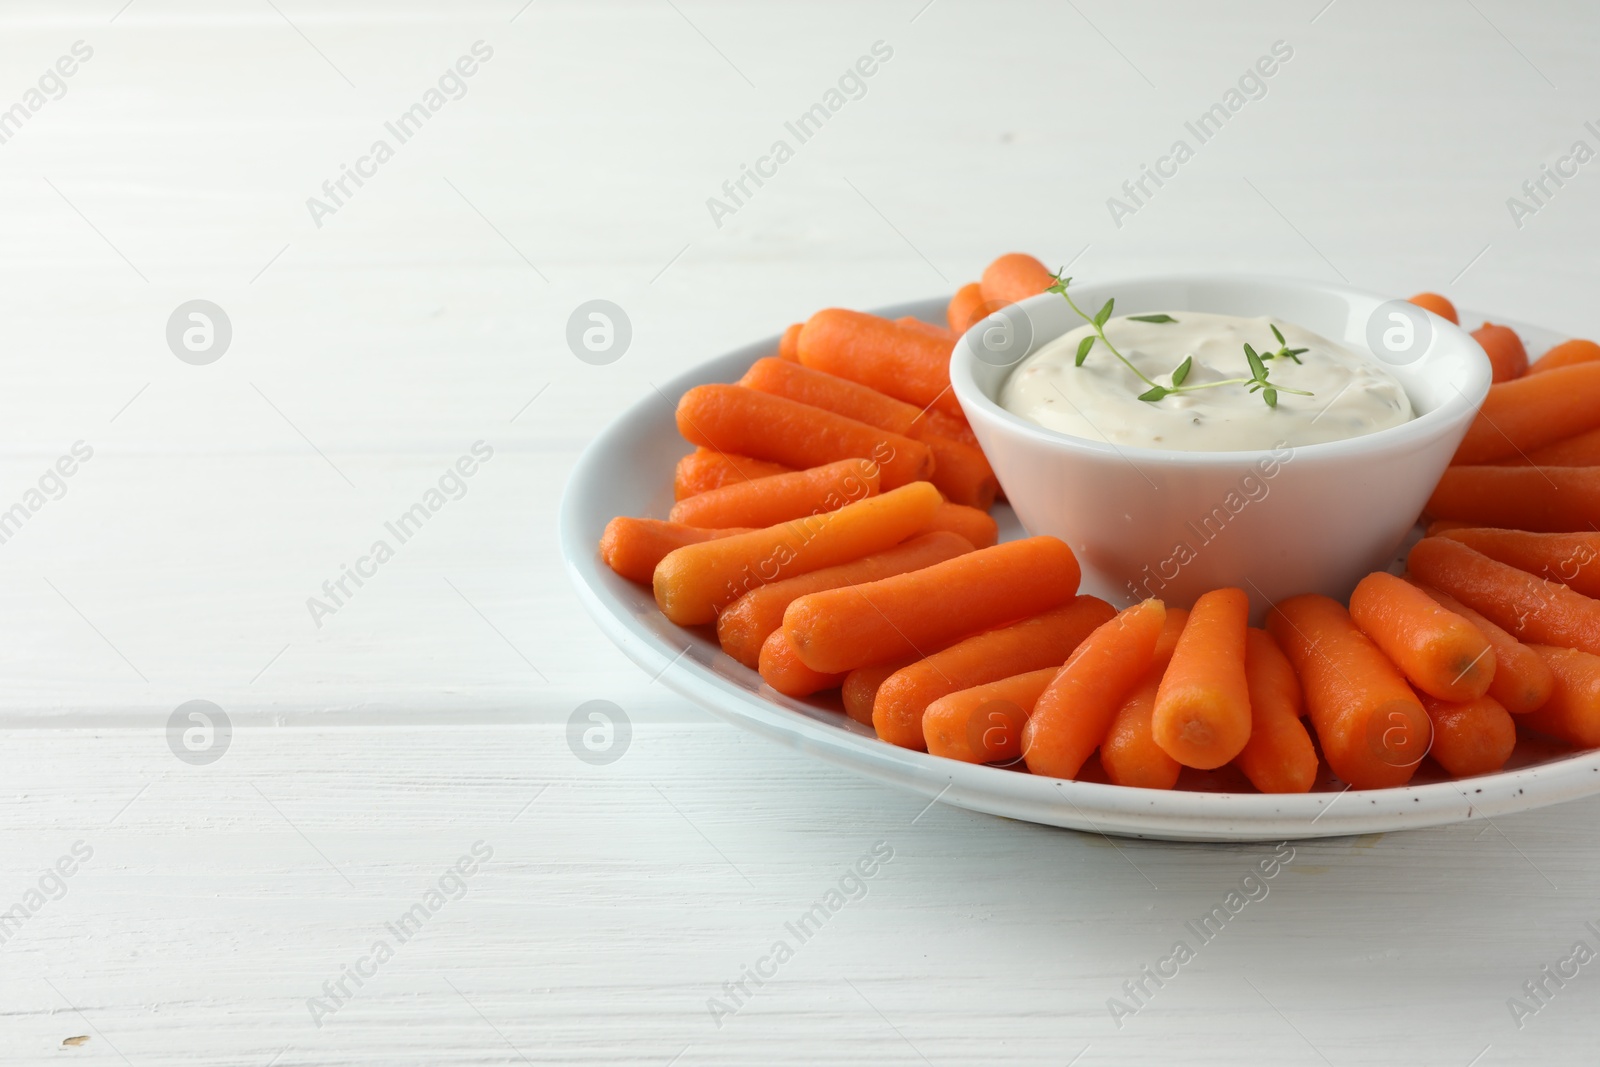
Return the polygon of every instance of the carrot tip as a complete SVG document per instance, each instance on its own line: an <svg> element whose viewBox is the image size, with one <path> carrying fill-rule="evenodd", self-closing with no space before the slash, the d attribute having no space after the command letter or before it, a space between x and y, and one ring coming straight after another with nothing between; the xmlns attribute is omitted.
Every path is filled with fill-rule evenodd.
<svg viewBox="0 0 1600 1067"><path fill-rule="evenodd" d="M988 762L987 757L1017 749L1022 744L1022 728L1031 709L1024 709L1012 700L998 699L984 704L975 710L967 722L966 739L969 750L983 762ZM1019 763L1024 758L1020 755L1006 764Z"/></svg>
<svg viewBox="0 0 1600 1067"><path fill-rule="evenodd" d="M1434 738L1432 721L1415 701L1393 700L1378 708L1368 719L1366 741L1370 754L1381 763L1399 769L1415 767L1431 750Z"/></svg>

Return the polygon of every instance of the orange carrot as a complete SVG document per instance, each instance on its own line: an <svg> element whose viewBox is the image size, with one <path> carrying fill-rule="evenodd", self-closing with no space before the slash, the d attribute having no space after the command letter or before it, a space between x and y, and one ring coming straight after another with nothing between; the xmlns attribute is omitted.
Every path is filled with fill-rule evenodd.
<svg viewBox="0 0 1600 1067"><path fill-rule="evenodd" d="M1488 355L1492 369L1492 381L1496 383L1509 381L1525 374L1528 368L1528 358L1522 341L1511 327L1486 323L1471 334Z"/></svg>
<svg viewBox="0 0 1600 1067"><path fill-rule="evenodd" d="M1320 760L1302 720L1304 698L1294 668L1269 633L1252 627L1247 633L1246 673L1251 709L1251 735L1236 761L1238 767L1262 793L1303 793L1309 791L1316 778Z"/></svg>
<svg viewBox="0 0 1600 1067"><path fill-rule="evenodd" d="M933 455L934 469L930 479L951 502L986 511L992 506L999 488L997 479L983 452L957 441L928 433L921 438Z"/></svg>
<svg viewBox="0 0 1600 1067"><path fill-rule="evenodd" d="M933 436L947 438L981 451L981 446L972 430L964 418L953 416L935 409L929 409L924 411L910 434L914 438L921 440Z"/></svg>
<svg viewBox="0 0 1600 1067"><path fill-rule="evenodd" d="M1164 626L1165 608L1160 600L1147 600L1125 610L1090 634L1066 661L1039 698L1023 730L1022 751L1030 772L1059 778L1075 778L1103 739L1118 708L1149 670Z"/></svg>
<svg viewBox="0 0 1600 1067"><path fill-rule="evenodd" d="M1362 579L1350 597L1349 610L1354 621L1418 689L1443 701L1460 702L1473 700L1487 693L1497 666L1493 648L1483 633L1464 618L1448 610L1412 584L1388 572L1375 572Z"/></svg>
<svg viewBox="0 0 1600 1067"><path fill-rule="evenodd" d="M841 695L848 717L867 726L873 726L873 708L877 693L885 681L896 672L916 661L915 657L908 657L881 664L861 667L848 672L841 687Z"/></svg>
<svg viewBox="0 0 1600 1067"><path fill-rule="evenodd" d="M1226 764L1240 752L1250 736L1251 716L1245 667L1246 637L1250 607L1248 594L1236 587L1209 591L1197 599L1160 684L1152 719L1152 736L1163 751L1185 766L1209 770Z"/></svg>
<svg viewBox="0 0 1600 1067"><path fill-rule="evenodd" d="M1459 318L1452 302L1442 295L1430 292L1424 292L1408 298L1409 302L1444 318L1454 324L1459 324Z"/></svg>
<svg viewBox="0 0 1600 1067"><path fill-rule="evenodd" d="M599 549L603 561L623 578L648 585L657 566L672 551L685 546L750 532L736 528L722 529L704 529L653 519L618 516L608 523L600 540Z"/></svg>
<svg viewBox="0 0 1600 1067"><path fill-rule="evenodd" d="M1559 585L1494 560L1457 541L1442 537L1419 540L1408 556L1409 571L1421 582L1443 591L1482 614L1524 642L1555 645L1600 653L1600 602Z"/></svg>
<svg viewBox="0 0 1600 1067"><path fill-rule="evenodd" d="M1015 762L1022 754L1022 738L1026 722L1040 695L1060 671L1060 667L1049 667L972 687L943 696L929 705L922 719L927 750L932 754L971 763Z"/></svg>
<svg viewBox="0 0 1600 1067"><path fill-rule="evenodd" d="M1537 359L1529 368L1528 373L1540 373L1566 366L1600 360L1600 344L1585 339L1573 339L1553 346Z"/></svg>
<svg viewBox="0 0 1600 1067"><path fill-rule="evenodd" d="M877 464L867 459L848 459L806 470L723 486L676 503L669 513L669 520L705 528L746 527L763 528L806 516L835 510L847 503L876 495L881 487Z"/></svg>
<svg viewBox="0 0 1600 1067"><path fill-rule="evenodd" d="M774 631L762 646L759 658L759 673L764 683L784 695L800 698L828 689L837 688L844 680L844 674L827 674L813 671L799 659L781 631Z"/></svg>
<svg viewBox="0 0 1600 1067"><path fill-rule="evenodd" d="M1550 700L1540 709L1518 720L1536 730L1583 748L1600 747L1600 657L1585 651L1542 645L1532 645L1551 669L1555 682Z"/></svg>
<svg viewBox="0 0 1600 1067"><path fill-rule="evenodd" d="M994 306L1010 305L1046 291L1055 282L1052 274L1038 259L1024 253L1008 253L997 258L986 267L982 274L981 287L985 301Z"/></svg>
<svg viewBox="0 0 1600 1067"><path fill-rule="evenodd" d="M1513 751L1516 740L1516 726L1506 709L1490 696L1485 695L1466 702L1447 702L1423 693L1418 695L1432 723L1433 739L1429 753L1447 772L1459 778L1495 772L1502 767Z"/></svg>
<svg viewBox="0 0 1600 1067"><path fill-rule="evenodd" d="M756 361L739 380L739 385L813 406L904 436L918 437L921 412L918 408L854 381L799 364L769 358Z"/></svg>
<svg viewBox="0 0 1600 1067"><path fill-rule="evenodd" d="M781 626L784 611L796 598L811 593L874 581L897 574L917 570L973 550L973 545L956 533L940 531L923 534L888 549L854 561L767 584L751 590L726 607L717 618L718 639L725 653L752 669L757 666L760 648L770 634Z"/></svg>
<svg viewBox="0 0 1600 1067"><path fill-rule="evenodd" d="M883 488L891 489L925 478L932 473L933 457L927 446L922 443L819 408L734 385L711 384L694 387L683 395L676 410L679 431L691 442L729 453L743 454L801 469L850 458L867 458L879 463Z"/></svg>
<svg viewBox="0 0 1600 1067"><path fill-rule="evenodd" d="M1560 583L1586 596L1600 598L1600 532L1562 533L1542 533L1490 528L1468 528L1446 531L1441 535L1458 541L1497 561Z"/></svg>
<svg viewBox="0 0 1600 1067"><path fill-rule="evenodd" d="M1570 467L1600 466L1600 427L1532 450L1496 461L1501 464L1513 466L1547 466Z"/></svg>
<svg viewBox="0 0 1600 1067"><path fill-rule="evenodd" d="M932 452L934 464L931 480L953 502L986 509L991 505L998 485L992 470L980 450L933 432L931 423L919 409L862 384L805 366L770 358L757 361L739 381L739 385L822 409L897 434L920 440ZM955 420L941 414L943 423L955 424Z"/></svg>
<svg viewBox="0 0 1600 1067"><path fill-rule="evenodd" d="M1109 782L1122 786L1158 789L1172 789L1183 768L1154 741L1152 722L1161 680L1189 616L1187 609L1169 607L1150 667L1140 682L1115 713L1100 746L1100 761Z"/></svg>
<svg viewBox="0 0 1600 1067"><path fill-rule="evenodd" d="M836 672L908 655L932 652L966 635L1021 617L1039 614L1066 603L1076 594L1081 571L1068 545L1054 537L1042 536L999 544L916 571L857 586L809 594L791 603L785 613L783 629L803 661L817 671Z"/></svg>
<svg viewBox="0 0 1600 1067"><path fill-rule="evenodd" d="M1304 594L1279 603L1268 613L1267 628L1289 660L1301 682L1310 717L1324 755L1335 775L1356 789L1382 788L1402 785L1409 781L1427 749L1431 734L1431 721L1402 675L1375 644L1359 630L1344 606L1320 594Z"/></svg>
<svg viewBox="0 0 1600 1067"><path fill-rule="evenodd" d="M698 448L678 461L674 479L674 498L679 501L707 491L738 482L745 482L773 475L791 473L792 468L743 456L722 454L711 449Z"/></svg>
<svg viewBox="0 0 1600 1067"><path fill-rule="evenodd" d="M1455 613L1474 625L1488 640L1495 652L1496 670L1487 692L1511 714L1518 715L1535 710L1547 701L1553 685L1551 672L1542 658L1508 632L1479 613L1433 587L1419 584L1419 588L1447 610Z"/></svg>
<svg viewBox="0 0 1600 1067"><path fill-rule="evenodd" d="M800 360L805 365L864 384L920 408L932 406L958 417L961 409L950 389L948 368L950 349L943 341L871 314L835 308L816 313L806 322L799 339Z"/></svg>
<svg viewBox="0 0 1600 1067"><path fill-rule="evenodd" d="M1490 463L1600 427L1600 361L1571 365L1493 385L1452 462L1464 464Z"/></svg>
<svg viewBox="0 0 1600 1067"><path fill-rule="evenodd" d="M888 678L876 692L871 720L880 738L902 747L920 749L925 746L922 718L929 703L951 693L1018 674L1053 666L1058 667L1086 636L1116 613L1103 599L1081 595L1061 607L1008 626L973 635L908 666Z"/></svg>
<svg viewBox="0 0 1600 1067"><path fill-rule="evenodd" d="M892 321L900 326L923 333L939 340L952 349L959 335L947 327L925 322L914 317L905 316Z"/></svg>
<svg viewBox="0 0 1600 1067"><path fill-rule="evenodd" d="M1074 780L1082 782L1100 784L1110 784L1097 752L1093 753L1085 760Z"/></svg>
<svg viewBox="0 0 1600 1067"><path fill-rule="evenodd" d="M766 528L676 549L661 560L653 575L654 596L666 617L680 625L711 623L721 609L752 589L776 581L849 562L886 549L925 529L942 500L930 483L919 482L844 506L839 510Z"/></svg>
<svg viewBox="0 0 1600 1067"><path fill-rule="evenodd" d="M786 328L781 337L777 357L787 361L798 361L798 339L803 323L795 323Z"/></svg>
<svg viewBox="0 0 1600 1067"><path fill-rule="evenodd" d="M950 531L964 538L977 548L991 547L998 542L998 525L990 515L978 509L947 502L941 505L930 524L929 529Z"/></svg>
<svg viewBox="0 0 1600 1067"><path fill-rule="evenodd" d="M1426 536L1438 536L1452 530L1471 528L1478 528L1474 523L1456 520L1436 520L1429 523L1426 528Z"/></svg>
<svg viewBox="0 0 1600 1067"><path fill-rule="evenodd" d="M1446 470L1425 508L1431 517L1469 521L1481 526L1549 532L1563 532L1594 529L1600 522L1600 467L1454 466ZM1554 377L1556 371L1540 378Z"/></svg>
<svg viewBox="0 0 1600 1067"><path fill-rule="evenodd" d="M962 286L952 297L947 306L947 325L958 336L964 333L989 313L989 308L983 295L981 284L976 281Z"/></svg>

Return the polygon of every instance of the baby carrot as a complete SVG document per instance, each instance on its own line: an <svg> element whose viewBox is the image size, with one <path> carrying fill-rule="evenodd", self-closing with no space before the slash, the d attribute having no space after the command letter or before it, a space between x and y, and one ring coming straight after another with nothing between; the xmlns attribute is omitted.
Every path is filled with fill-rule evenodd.
<svg viewBox="0 0 1600 1067"><path fill-rule="evenodd" d="M800 361L807 366L856 381L920 408L933 406L959 417L961 409L950 389L948 369L950 350L946 342L880 317L833 307L816 313L806 322L799 339Z"/></svg>
<svg viewBox="0 0 1600 1067"><path fill-rule="evenodd" d="M894 489L932 474L933 458L927 446L922 443L816 407L735 385L712 384L693 387L681 397L677 410L678 431L691 442L724 452L747 455L801 469L850 458L870 458L879 464L883 487Z"/></svg>
<svg viewBox="0 0 1600 1067"><path fill-rule="evenodd" d="M780 339L778 354L778 358L788 361L798 361L798 340L803 324L795 323L786 328Z"/></svg>
<svg viewBox="0 0 1600 1067"><path fill-rule="evenodd" d="M1092 632L1070 656L1040 696L1023 730L1022 751L1030 772L1060 778L1075 778L1102 740L1118 708L1149 670L1165 621L1165 606L1152 598L1127 609Z"/></svg>
<svg viewBox="0 0 1600 1067"><path fill-rule="evenodd" d="M1438 536L1452 530L1472 528L1477 528L1475 524L1469 522L1457 520L1433 520L1426 526L1426 536Z"/></svg>
<svg viewBox="0 0 1600 1067"><path fill-rule="evenodd" d="M1223 588L1204 593L1194 605L1160 684L1152 719L1152 736L1163 751L1185 766L1210 770L1233 760L1250 738L1251 716L1245 667L1246 635L1250 607L1248 594L1237 588Z"/></svg>
<svg viewBox="0 0 1600 1067"><path fill-rule="evenodd" d="M1496 462L1500 464L1522 466L1550 466L1573 467L1600 466L1600 427Z"/></svg>
<svg viewBox="0 0 1600 1067"><path fill-rule="evenodd" d="M955 440L927 433L921 439L933 454L934 466L931 481L952 502L986 511L992 506L999 488L997 479L987 459L981 451Z"/></svg>
<svg viewBox="0 0 1600 1067"><path fill-rule="evenodd" d="M1560 583L1586 596L1600 597L1600 532L1546 533L1490 528L1467 528L1442 532L1442 536L1459 541L1495 560Z"/></svg>
<svg viewBox="0 0 1600 1067"><path fill-rule="evenodd" d="M1443 701L1462 702L1485 695L1495 673L1496 661L1492 646L1482 632L1461 616L1449 611L1412 584L1388 572L1375 572L1362 579L1350 597L1349 611L1356 624L1389 657L1415 687Z"/></svg>
<svg viewBox="0 0 1600 1067"><path fill-rule="evenodd" d="M1506 709L1490 696L1485 695L1469 701L1456 703L1442 701L1424 693L1418 694L1433 725L1433 741L1429 753L1447 772L1456 777L1468 777L1498 771L1510 756L1516 744L1516 726Z"/></svg>
<svg viewBox="0 0 1600 1067"><path fill-rule="evenodd" d="M1584 339L1573 339L1553 346L1529 366L1528 374L1539 373L1574 364L1600 360L1600 344Z"/></svg>
<svg viewBox="0 0 1600 1067"><path fill-rule="evenodd" d="M848 672L841 687L841 695L847 715L853 720L868 726L873 726L873 708L877 693L885 681L896 672L916 661L916 657L907 657L886 663L861 667Z"/></svg>
<svg viewBox="0 0 1600 1067"><path fill-rule="evenodd" d="M1060 667L1049 667L972 687L943 696L929 705L923 717L926 749L932 754L971 763L1015 762L1022 754L1022 737L1026 722L1040 695L1059 672Z"/></svg>
<svg viewBox="0 0 1600 1067"><path fill-rule="evenodd" d="M1405 785L1425 754L1431 734L1431 722L1404 677L1375 644L1359 630L1342 604L1319 594L1303 594L1278 603L1268 614L1267 628L1296 671L1322 751L1335 775L1357 790Z"/></svg>
<svg viewBox="0 0 1600 1067"><path fill-rule="evenodd" d="M928 323L910 316L906 316L892 320L898 325L909 329L918 331L937 339L952 348L958 338L957 334L946 326Z"/></svg>
<svg viewBox="0 0 1600 1067"><path fill-rule="evenodd" d="M932 432L930 422L919 409L862 384L805 366L771 358L756 361L737 384L822 409L896 434L915 438L927 446L933 457L932 482L953 502L987 509L992 503L998 485L992 470L980 450ZM944 422L955 423L949 416L943 416Z"/></svg>
<svg viewBox="0 0 1600 1067"><path fill-rule="evenodd" d="M923 714L931 702L952 692L1034 670L1060 666L1088 634L1116 613L1103 599L1081 595L1061 607L1008 626L967 637L900 670L886 680L876 692L871 720L880 738L902 747L917 749L924 747Z"/></svg>
<svg viewBox="0 0 1600 1067"><path fill-rule="evenodd" d="M918 436L914 431L919 425L921 409L854 381L799 364L768 358L755 362L738 381L739 385L813 406L904 436Z"/></svg>
<svg viewBox="0 0 1600 1067"><path fill-rule="evenodd" d="M726 485L791 472L792 468L743 456L723 454L711 449L699 448L680 459L675 470L674 485L674 498L678 501Z"/></svg>
<svg viewBox="0 0 1600 1067"><path fill-rule="evenodd" d="M1252 721L1250 738L1236 760L1237 766L1262 793L1301 793L1309 791L1316 779L1319 761L1308 731L1302 722L1303 698L1299 681L1290 662L1268 632L1252 627L1247 633L1246 670Z"/></svg>
<svg viewBox="0 0 1600 1067"><path fill-rule="evenodd" d="M804 470L724 486L677 502L669 513L669 520L706 528L743 527L763 528L794 519L834 510L848 503L876 495L881 484L876 463L865 459L849 459Z"/></svg>
<svg viewBox="0 0 1600 1067"><path fill-rule="evenodd" d="M998 525L992 517L979 509L946 502L940 506L929 526L929 530L945 530L960 535L977 548L991 547L998 542Z"/></svg>
<svg viewBox="0 0 1600 1067"><path fill-rule="evenodd" d="M764 683L784 695L800 698L828 689L837 688L844 680L844 674L829 674L813 671L799 659L781 631L774 631L762 646L759 658L759 673Z"/></svg>
<svg viewBox="0 0 1600 1067"><path fill-rule="evenodd" d="M781 626L786 606L805 594L869 582L919 569L973 550L973 545L959 535L945 531L927 532L893 547L853 561L759 586L727 606L717 617L717 635L722 648L730 656L749 667L756 668L761 646L770 634Z"/></svg>
<svg viewBox="0 0 1600 1067"><path fill-rule="evenodd" d="M1492 385L1486 399L1452 462L1464 464L1489 463L1540 447L1600 426L1600 361L1580 363Z"/></svg>
<svg viewBox="0 0 1600 1067"><path fill-rule="evenodd" d="M1161 680L1189 616L1186 609L1169 607L1150 667L1141 681L1116 711L1100 745L1100 762L1109 782L1122 786L1171 790L1177 781L1183 767L1154 741L1152 721Z"/></svg>
<svg viewBox="0 0 1600 1067"><path fill-rule="evenodd" d="M1414 578L1461 601L1526 643L1548 644L1600 653L1600 602L1565 587L1496 561L1461 543L1445 537L1428 537L1418 542L1409 553L1408 566Z"/></svg>
<svg viewBox="0 0 1600 1067"><path fill-rule="evenodd" d="M1425 508L1431 517L1470 521L1482 526L1554 532L1594 529L1600 522L1600 466L1580 467L1491 466L1452 466L1446 470ZM1540 378L1554 377L1557 371Z"/></svg>
<svg viewBox="0 0 1600 1067"><path fill-rule="evenodd" d="M1045 291L1055 282L1051 273L1036 257L1023 253L1008 253L997 258L984 269L980 285L985 300L993 307L1016 303Z"/></svg>
<svg viewBox="0 0 1600 1067"><path fill-rule="evenodd" d="M1600 747L1600 657L1585 651L1535 644L1534 649L1551 668L1555 681L1551 698L1542 708L1518 720L1536 730L1583 748Z"/></svg>
<svg viewBox="0 0 1600 1067"><path fill-rule="evenodd" d="M824 514L676 549L661 560L652 577L655 597L665 616L681 626L714 622L719 611L750 590L778 580L842 564L884 550L925 529L942 500L930 483L917 482Z"/></svg>
<svg viewBox="0 0 1600 1067"><path fill-rule="evenodd" d="M981 446L972 430L964 418L957 417L935 409L926 409L909 435L920 440L935 436L947 438L981 451Z"/></svg>
<svg viewBox="0 0 1600 1067"><path fill-rule="evenodd" d="M1074 780L1082 782L1100 784L1110 784L1109 779L1106 775L1098 753L1092 753L1084 762Z"/></svg>
<svg viewBox="0 0 1600 1067"><path fill-rule="evenodd" d="M1423 292L1408 298L1409 302L1442 317L1455 324L1459 324L1459 318L1453 303L1443 296L1432 292Z"/></svg>
<svg viewBox="0 0 1600 1067"><path fill-rule="evenodd" d="M958 337L987 315L989 310L985 301L980 283L974 282L962 286L952 297L947 306L947 325Z"/></svg>
<svg viewBox="0 0 1600 1067"><path fill-rule="evenodd" d="M783 628L803 661L818 671L837 672L902 656L932 652L964 636L1013 620L1044 612L1068 602L1076 594L1081 570L1070 548L1057 538L1042 536L998 544L912 572L861 585L809 594L791 603L785 612Z"/></svg>
<svg viewBox="0 0 1600 1067"><path fill-rule="evenodd" d="M1419 584L1419 588L1447 610L1455 613L1474 625L1489 641L1495 652L1496 670L1487 693L1513 715L1525 714L1543 705L1549 697L1553 684L1551 673L1544 659L1505 630L1477 612L1437 589Z"/></svg>
<svg viewBox="0 0 1600 1067"><path fill-rule="evenodd" d="M618 516L607 524L599 544L599 550L603 561L622 577L643 584L649 584L656 567L669 553L684 546L750 532L742 529L704 529L653 519Z"/></svg>
<svg viewBox="0 0 1600 1067"><path fill-rule="evenodd" d="M1492 381L1498 383L1521 377L1528 370L1528 358L1522 341L1511 327L1486 323L1470 335L1480 344L1489 358L1492 370Z"/></svg>

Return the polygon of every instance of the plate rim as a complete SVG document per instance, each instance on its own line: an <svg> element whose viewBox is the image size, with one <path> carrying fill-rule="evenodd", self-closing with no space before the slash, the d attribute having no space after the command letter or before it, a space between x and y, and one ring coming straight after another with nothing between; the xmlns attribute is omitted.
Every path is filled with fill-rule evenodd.
<svg viewBox="0 0 1600 1067"><path fill-rule="evenodd" d="M1048 777L957 761L898 747L799 711L780 695L743 688L694 655L694 641L676 650L634 620L626 604L607 589L585 500L587 479L602 475L627 426L650 426L662 417L651 410L694 385L737 378L728 371L775 351L780 335L771 335L703 361L683 371L625 408L588 442L567 476L558 510L558 543L563 565L588 614L629 659L684 698L727 721L870 778L940 801L1002 817L1119 836L1202 841L1261 841L1336 836L1416 828L1528 810L1600 793L1600 750L1581 750L1549 761L1482 776L1372 790L1275 794L1150 789ZM949 297L933 297L870 309L874 315L926 317L940 314ZM1560 337L1555 331L1494 317L1523 332ZM750 671L719 652L729 670Z"/></svg>

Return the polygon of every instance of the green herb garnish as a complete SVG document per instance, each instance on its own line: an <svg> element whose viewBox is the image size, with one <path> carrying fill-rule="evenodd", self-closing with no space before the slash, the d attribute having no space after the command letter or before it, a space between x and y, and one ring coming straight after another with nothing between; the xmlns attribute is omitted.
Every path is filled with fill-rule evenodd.
<svg viewBox="0 0 1600 1067"><path fill-rule="evenodd" d="M1279 344L1278 349L1263 356L1246 342L1244 350L1251 372L1250 378L1235 378L1190 385L1184 384L1192 368L1193 358L1189 355L1170 375L1170 384L1163 385L1148 377L1116 348L1107 337L1104 328L1113 311L1114 299L1110 299L1091 317L1074 302L1068 290L1072 279L1059 272L1053 275L1053 283L1047 291L1060 294L1076 314L1093 328L1094 333L1081 341L1075 354L1075 366L1082 366L1096 342L1101 343L1141 381L1150 388L1139 394L1138 399L1149 402L1159 401L1167 396L1230 385L1243 385L1251 392L1260 392L1268 408L1275 408L1280 391L1311 397L1312 392L1285 387L1270 381L1266 360L1284 358L1300 363L1298 356L1308 349L1291 349L1275 325L1270 327ZM1163 313L1144 316L1128 316L1133 321L1163 323L1179 321Z"/></svg>
<svg viewBox="0 0 1600 1067"><path fill-rule="evenodd" d="M1265 354L1263 358L1269 359L1280 358L1287 358L1292 360L1297 364L1302 363L1298 356L1307 352L1308 348L1289 348L1283 335L1276 325L1269 323L1269 328L1279 343L1279 347L1276 351Z"/></svg>

